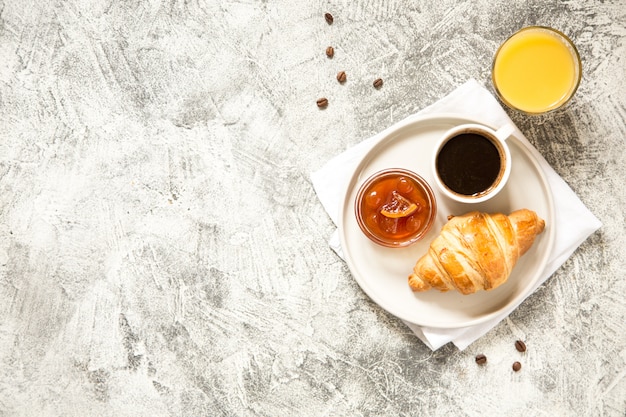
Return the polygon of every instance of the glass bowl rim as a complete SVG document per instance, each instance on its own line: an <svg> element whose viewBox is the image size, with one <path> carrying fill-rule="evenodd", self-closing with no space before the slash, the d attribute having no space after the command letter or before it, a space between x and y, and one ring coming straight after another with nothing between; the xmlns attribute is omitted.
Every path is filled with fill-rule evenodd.
<svg viewBox="0 0 626 417"><path fill-rule="evenodd" d="M355 213L358 225L365 236L375 243L390 248L399 248L409 246L421 240L430 230L435 221L437 212L437 203L434 191L428 182L420 175L413 171L403 168L387 168L378 171L370 175L361 185L358 190L355 200ZM361 203L366 191L373 182L382 178L388 177L393 175L407 176L417 184L426 196L429 204L429 215L423 226L414 234L405 239L391 240L385 239L378 236L368 229L364 222L361 211Z"/></svg>

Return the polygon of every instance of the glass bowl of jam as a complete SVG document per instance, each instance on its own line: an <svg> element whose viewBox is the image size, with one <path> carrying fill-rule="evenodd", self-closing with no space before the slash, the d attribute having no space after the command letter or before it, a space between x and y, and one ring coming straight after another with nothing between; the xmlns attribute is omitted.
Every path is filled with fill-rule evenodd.
<svg viewBox="0 0 626 417"><path fill-rule="evenodd" d="M437 206L434 194L428 183L419 175L406 169L394 168L380 171L370 176L360 187L355 200L355 212L358 225L364 234L371 240L380 245L393 248L409 246L423 238L429 231L436 217Z"/></svg>

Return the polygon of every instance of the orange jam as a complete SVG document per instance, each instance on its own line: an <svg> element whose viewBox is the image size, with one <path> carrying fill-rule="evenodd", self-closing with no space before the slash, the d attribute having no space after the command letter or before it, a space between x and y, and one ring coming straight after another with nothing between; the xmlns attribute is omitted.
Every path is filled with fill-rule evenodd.
<svg viewBox="0 0 626 417"><path fill-rule="evenodd" d="M407 246L419 240L428 232L436 214L436 204L432 190L426 182L416 174L406 170L396 169L385 170L375 174L364 183L358 193L355 207L358 223L365 235L375 242L384 246L393 247Z"/></svg>

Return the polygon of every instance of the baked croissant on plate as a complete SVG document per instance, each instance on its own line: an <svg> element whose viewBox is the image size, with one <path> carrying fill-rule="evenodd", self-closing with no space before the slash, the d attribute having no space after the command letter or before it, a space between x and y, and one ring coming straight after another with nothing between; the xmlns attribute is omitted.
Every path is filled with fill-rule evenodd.
<svg viewBox="0 0 626 417"><path fill-rule="evenodd" d="M532 245L537 235L543 232L546 223L535 212L527 209L523 209L512 212L509 216L499 213L488 214L476 211L453 217L444 225L439 235L431 244L427 253L417 261L409 278L409 285L414 292L426 291L432 288L442 291L457 290L463 294L470 294L482 290L491 290L503 284L508 278L517 261Z"/></svg>

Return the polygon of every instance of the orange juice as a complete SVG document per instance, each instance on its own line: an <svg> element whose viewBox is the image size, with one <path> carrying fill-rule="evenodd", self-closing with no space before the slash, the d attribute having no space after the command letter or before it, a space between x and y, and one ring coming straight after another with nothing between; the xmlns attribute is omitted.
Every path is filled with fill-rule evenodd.
<svg viewBox="0 0 626 417"><path fill-rule="evenodd" d="M577 89L581 76L581 65L578 53L572 42L563 34L553 29L535 26L522 29L505 41L500 47L496 54L493 64L492 75L494 85L499 96L508 106L524 112L534 114L543 113L558 108L569 100Z"/></svg>

